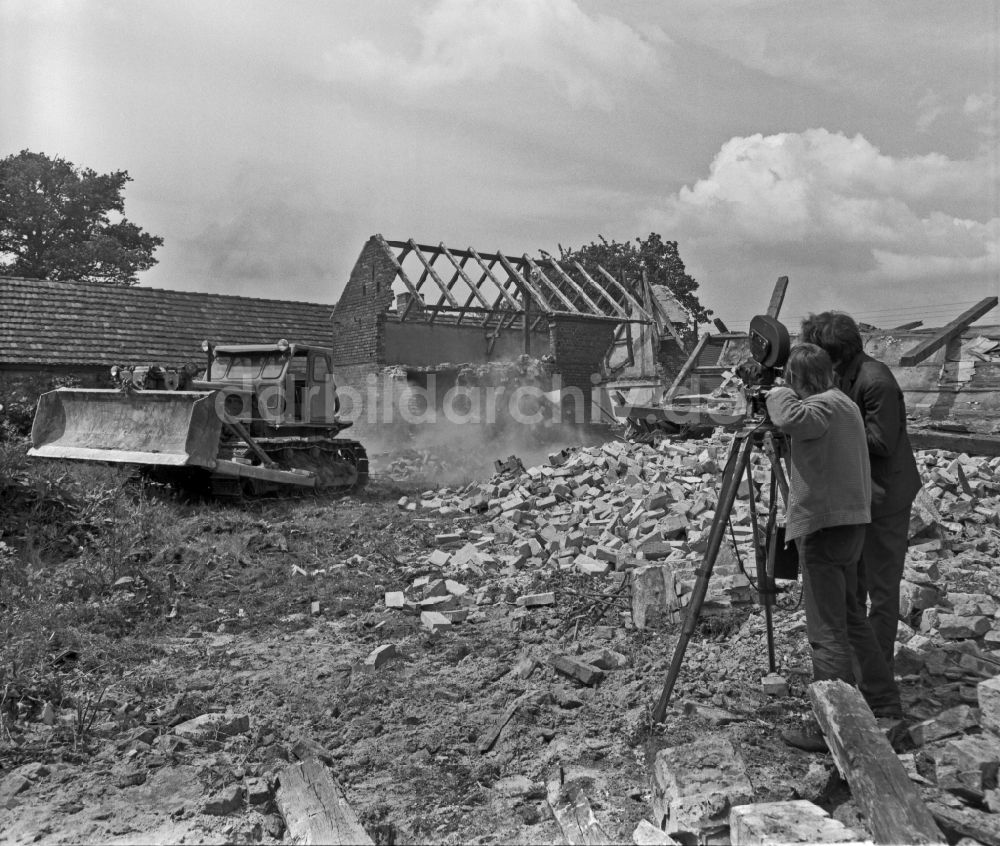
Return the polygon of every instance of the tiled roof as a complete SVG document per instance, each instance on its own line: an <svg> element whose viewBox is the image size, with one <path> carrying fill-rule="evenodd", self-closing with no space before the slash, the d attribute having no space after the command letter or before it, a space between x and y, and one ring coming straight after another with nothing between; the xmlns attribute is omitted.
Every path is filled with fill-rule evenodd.
<svg viewBox="0 0 1000 846"><path fill-rule="evenodd" d="M331 305L137 287L115 287L93 283L46 281L0 276L0 365L73 365L158 364L177 366L201 360L203 339L221 343L272 343L281 338L304 344L332 346Z"/></svg>

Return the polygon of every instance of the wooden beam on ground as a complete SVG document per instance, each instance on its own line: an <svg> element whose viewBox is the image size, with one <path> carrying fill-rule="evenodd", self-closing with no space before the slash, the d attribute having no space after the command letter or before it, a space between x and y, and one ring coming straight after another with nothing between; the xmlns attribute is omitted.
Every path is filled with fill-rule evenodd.
<svg viewBox="0 0 1000 846"><path fill-rule="evenodd" d="M526 691L507 706L476 746L481 754L485 754L490 751L498 739L507 724L513 717L516 712L529 696L529 692Z"/></svg>
<svg viewBox="0 0 1000 846"><path fill-rule="evenodd" d="M945 326L937 333L921 343L912 350L900 357L900 366L913 366L921 362L950 341L960 336L968 326L994 308L998 302L998 298L994 296L985 298Z"/></svg>
<svg viewBox="0 0 1000 846"><path fill-rule="evenodd" d="M923 325L923 320L916 320L901 325L889 330L891 332L900 332L912 330L918 328Z"/></svg>
<svg viewBox="0 0 1000 846"><path fill-rule="evenodd" d="M817 681L808 687L810 701L838 769L849 785L854 799L865 815L877 844L943 844L947 842L914 784L875 721L873 714L857 689L841 681Z"/></svg>
<svg viewBox="0 0 1000 846"><path fill-rule="evenodd" d="M613 842L597 821L586 795L580 786L570 784L552 791L556 794L549 797L549 806L563 834L564 842L570 846L600 846Z"/></svg>
<svg viewBox="0 0 1000 846"><path fill-rule="evenodd" d="M292 842L303 844L334 844L338 846L353 844L374 844L346 799L342 789L323 764L316 758L310 758L302 763L288 767L280 773L276 801Z"/></svg>
<svg viewBox="0 0 1000 846"><path fill-rule="evenodd" d="M786 293L789 281L788 276L782 276L776 281L766 313L770 317L777 319L779 313Z"/></svg>
<svg viewBox="0 0 1000 846"><path fill-rule="evenodd" d="M972 455L987 456L1000 456L1000 437L986 434L949 432L930 429L915 428L909 430L908 435L912 446L917 449L940 449Z"/></svg>

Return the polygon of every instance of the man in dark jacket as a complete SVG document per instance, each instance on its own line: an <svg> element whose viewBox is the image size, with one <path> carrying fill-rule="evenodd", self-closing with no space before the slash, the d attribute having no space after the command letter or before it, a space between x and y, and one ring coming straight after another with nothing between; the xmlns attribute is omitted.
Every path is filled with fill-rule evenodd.
<svg viewBox="0 0 1000 846"><path fill-rule="evenodd" d="M854 320L847 314L829 311L807 317L802 324L801 341L815 344L827 351L834 363L840 389L856 403L863 418L870 460L872 481L871 522L867 527L861 561L858 568L858 594L861 605L870 600L869 620L888 663L892 668L899 613L899 593L907 547L911 505L922 484L906 429L906 414L903 394L890 369L864 352L861 334Z"/></svg>

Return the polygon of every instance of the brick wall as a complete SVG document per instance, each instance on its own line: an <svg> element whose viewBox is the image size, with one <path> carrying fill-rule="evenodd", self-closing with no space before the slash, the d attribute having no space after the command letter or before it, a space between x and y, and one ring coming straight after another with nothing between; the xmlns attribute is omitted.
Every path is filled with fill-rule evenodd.
<svg viewBox="0 0 1000 846"><path fill-rule="evenodd" d="M602 359L613 341L615 324L609 321L589 320L585 318L554 317L549 324L551 349L555 359L555 370L561 377L563 389L576 387L582 394L584 399L583 408L578 408L579 403L564 400L563 418L567 423L581 424L595 420L597 412L591 408L592 375L600 373Z"/></svg>
<svg viewBox="0 0 1000 846"><path fill-rule="evenodd" d="M335 365L339 368L349 365L365 364L376 367L383 361L382 340L384 313L394 303L392 284L395 277L395 269L385 252L372 236L366 243L352 271L348 282L333 312L333 355Z"/></svg>
<svg viewBox="0 0 1000 846"><path fill-rule="evenodd" d="M453 326L443 322L431 324L412 319L399 323L390 314L385 321L383 350L385 364L402 364L418 367L447 363L464 364L480 364L490 361L514 360L524 352L523 329L517 326L504 329L495 340L492 350L489 349L489 334L494 331L492 327L485 328L473 322ZM534 331L531 335L531 353L536 357L547 354L550 340L549 332Z"/></svg>

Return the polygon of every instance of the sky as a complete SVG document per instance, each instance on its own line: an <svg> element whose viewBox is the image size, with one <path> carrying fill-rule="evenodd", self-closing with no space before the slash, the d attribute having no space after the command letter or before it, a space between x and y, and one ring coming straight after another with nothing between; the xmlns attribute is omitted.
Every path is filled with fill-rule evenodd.
<svg viewBox="0 0 1000 846"><path fill-rule="evenodd" d="M598 0L0 0L0 158L27 148L102 172L127 169L126 216L164 241L155 267L139 276L143 286L335 303L369 236L528 255L585 245L602 237L624 241L655 232L676 243L704 305L731 328L742 328L766 306L777 277L791 278L781 317L792 326L807 312L836 307L885 329L920 318L929 326L943 325L983 297L1000 294L1000 0Z"/></svg>

